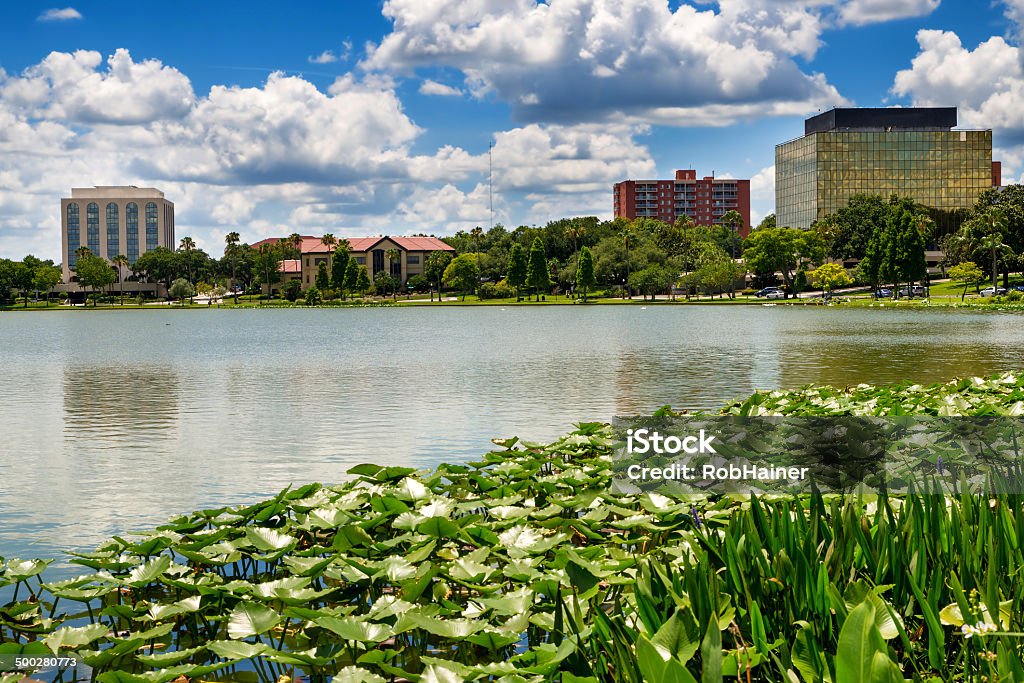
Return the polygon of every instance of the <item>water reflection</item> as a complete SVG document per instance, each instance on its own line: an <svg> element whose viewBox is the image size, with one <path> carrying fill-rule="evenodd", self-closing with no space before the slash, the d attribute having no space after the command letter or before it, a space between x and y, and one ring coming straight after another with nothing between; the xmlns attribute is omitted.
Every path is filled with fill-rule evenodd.
<svg viewBox="0 0 1024 683"><path fill-rule="evenodd" d="M63 407L65 439L72 444L88 444L91 448L152 449L154 440L173 439L176 433L180 395L178 374L172 367L120 366L69 366L64 369Z"/></svg>
<svg viewBox="0 0 1024 683"><path fill-rule="evenodd" d="M60 556L64 548L88 549L115 532L150 527L180 511L251 501L292 483L340 481L353 465L364 462L421 466L475 458L491 447L490 438L516 436L538 441L558 436L577 422L652 411L660 406L713 409L758 389L791 388L813 382L843 385L863 382L928 381L1021 368L1024 333L1021 316L961 313L745 307L598 307L226 311L66 312L4 316L0 331L6 374L0 417L6 436L0 454L0 556Z"/></svg>

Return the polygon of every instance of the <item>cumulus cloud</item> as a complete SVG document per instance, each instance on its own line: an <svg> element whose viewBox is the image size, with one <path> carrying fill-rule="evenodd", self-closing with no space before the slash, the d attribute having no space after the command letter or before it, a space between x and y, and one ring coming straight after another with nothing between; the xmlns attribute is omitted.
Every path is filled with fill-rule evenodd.
<svg viewBox="0 0 1024 683"><path fill-rule="evenodd" d="M161 119L180 118L189 111L195 100L190 81L184 74L155 60L134 61L127 49L119 49L106 60L106 69L99 51L78 50L72 53L52 52L40 63L27 69L20 75L0 79L0 96L7 103L20 108L30 116L87 124L139 124Z"/></svg>
<svg viewBox="0 0 1024 683"><path fill-rule="evenodd" d="M488 179L488 150L469 150L449 144L433 149L416 149L425 132L405 112L390 76L373 74L340 76L325 92L303 78L275 73L257 87L214 85L205 96L196 96L186 75L155 60L136 62L121 49L105 61L94 52L54 53L16 76L0 72L0 256L20 257L29 251L48 258L58 256L60 218L56 199L76 186L133 184L160 187L176 205L178 236L191 235L202 248L219 255L223 248L223 234L237 229L247 241L282 232L365 234L450 231L487 222L489 212L480 210ZM648 149L637 141L647 129L628 124L596 125L529 124L494 134L493 163L495 219L511 224L548 212L547 219L577 210L608 216L610 184L621 177L650 175L656 170ZM112 108L117 95L140 101Z"/></svg>
<svg viewBox="0 0 1024 683"><path fill-rule="evenodd" d="M59 21L78 20L83 18L82 14L74 8L70 7L64 8L51 8L42 13L37 19L40 21Z"/></svg>
<svg viewBox="0 0 1024 683"><path fill-rule="evenodd" d="M915 17L925 16L933 12L940 4L941 0L852 0L840 9L840 20L842 24L862 25Z"/></svg>
<svg viewBox="0 0 1024 683"><path fill-rule="evenodd" d="M425 95L444 96L460 96L464 93L460 89L432 80L426 78L420 86L418 92Z"/></svg>
<svg viewBox="0 0 1024 683"><path fill-rule="evenodd" d="M951 31L921 30L916 34L920 50L912 61L911 68L897 72L892 88L893 94L909 97L916 106L958 106L960 126L997 129L1003 134L1024 141L1024 71L1022 71L1020 49L998 36L986 40L972 50L965 48L957 34Z"/></svg>
<svg viewBox="0 0 1024 683"><path fill-rule="evenodd" d="M663 0L552 0L546 4L529 0L387 0L383 12L394 28L379 44L369 46L364 69L408 73L422 67L449 67L461 71L471 92L478 97L493 96L510 104L516 117L526 121L568 123L601 120L704 126L710 117L702 112L710 109L723 124L753 115L801 113L846 102L822 75L803 73L792 57L813 57L820 43L823 7L836 3L810 1L790 3L767 0L720 0L718 11L682 4L674 10Z"/></svg>

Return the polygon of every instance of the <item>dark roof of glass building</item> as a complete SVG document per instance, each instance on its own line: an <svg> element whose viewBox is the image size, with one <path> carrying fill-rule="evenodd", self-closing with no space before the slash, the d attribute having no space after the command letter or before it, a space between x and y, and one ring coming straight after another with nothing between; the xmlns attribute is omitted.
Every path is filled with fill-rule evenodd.
<svg viewBox="0 0 1024 683"><path fill-rule="evenodd" d="M880 131L901 130L949 130L957 125L957 107L945 107L925 108L915 107L913 108L835 108L805 120L805 135L820 132L839 130L876 130Z"/></svg>

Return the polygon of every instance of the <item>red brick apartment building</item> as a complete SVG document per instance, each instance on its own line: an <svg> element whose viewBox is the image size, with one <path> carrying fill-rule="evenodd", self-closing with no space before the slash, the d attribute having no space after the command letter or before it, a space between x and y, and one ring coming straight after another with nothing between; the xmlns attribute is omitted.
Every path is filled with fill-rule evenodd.
<svg viewBox="0 0 1024 683"><path fill-rule="evenodd" d="M684 215L690 216L696 225L711 225L720 222L723 215L733 209L743 216L744 223L739 232L745 236L750 231L750 179L716 178L712 176L697 179L695 170L676 170L675 180L627 180L614 184L614 216L631 219L647 217L671 223Z"/></svg>

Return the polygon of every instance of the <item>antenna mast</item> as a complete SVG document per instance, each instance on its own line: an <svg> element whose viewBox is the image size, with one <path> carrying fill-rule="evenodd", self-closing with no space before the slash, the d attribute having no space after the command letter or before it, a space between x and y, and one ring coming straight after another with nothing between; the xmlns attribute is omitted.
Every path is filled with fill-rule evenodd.
<svg viewBox="0 0 1024 683"><path fill-rule="evenodd" d="M489 142L488 155L489 172L488 175L488 189L489 211L490 228L493 229L493 166L492 159L493 141Z"/></svg>

